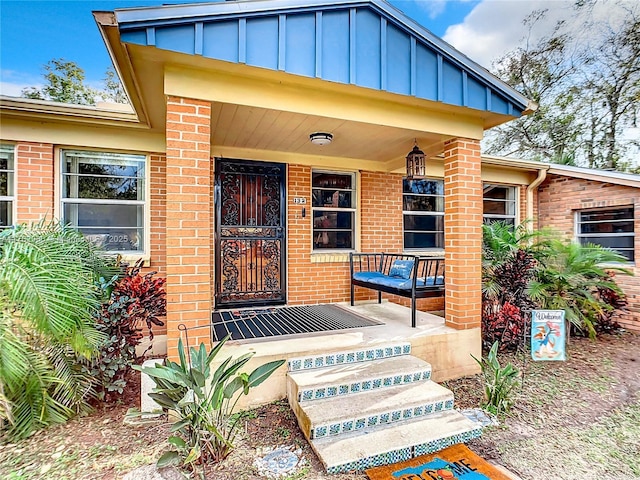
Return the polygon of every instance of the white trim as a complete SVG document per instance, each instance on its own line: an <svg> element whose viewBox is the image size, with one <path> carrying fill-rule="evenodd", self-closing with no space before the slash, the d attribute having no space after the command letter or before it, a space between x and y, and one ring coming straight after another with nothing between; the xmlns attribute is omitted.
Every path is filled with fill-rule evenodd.
<svg viewBox="0 0 640 480"><path fill-rule="evenodd" d="M11 223L12 224L0 227L0 231L1 231L16 225L17 215L17 198L18 172L17 150L16 145L12 143L6 143L2 142L0 145L0 150L5 150L7 154L12 153L13 156L12 161L13 164L11 169L7 169L7 173L11 172L12 182L12 195L0 196L0 201L11 202ZM12 148L13 152L9 152ZM9 183L8 185L8 191L9 189Z"/></svg>

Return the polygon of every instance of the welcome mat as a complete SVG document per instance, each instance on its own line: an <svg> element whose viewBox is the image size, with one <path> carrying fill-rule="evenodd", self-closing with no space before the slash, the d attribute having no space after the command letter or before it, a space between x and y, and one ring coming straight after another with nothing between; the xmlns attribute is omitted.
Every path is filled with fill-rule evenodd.
<svg viewBox="0 0 640 480"><path fill-rule="evenodd" d="M365 471L370 480L513 480L470 450L463 444L458 444L433 454L420 456L404 462L369 469Z"/></svg>
<svg viewBox="0 0 640 480"><path fill-rule="evenodd" d="M240 340L329 331L380 325L382 323L362 316L338 305L330 304L286 307L278 307L250 310L236 310L217 312L212 312L212 341L217 342L230 333L233 340Z"/></svg>

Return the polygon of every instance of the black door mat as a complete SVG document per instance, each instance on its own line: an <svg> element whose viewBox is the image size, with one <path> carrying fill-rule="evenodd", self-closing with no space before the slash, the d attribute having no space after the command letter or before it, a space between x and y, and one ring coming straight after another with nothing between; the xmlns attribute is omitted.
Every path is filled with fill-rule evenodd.
<svg viewBox="0 0 640 480"><path fill-rule="evenodd" d="M233 340L240 340L338 330L379 325L382 323L364 317L337 305L309 305L305 306L279 307L249 310L236 310L217 312L212 312L212 341L219 341L230 333Z"/></svg>

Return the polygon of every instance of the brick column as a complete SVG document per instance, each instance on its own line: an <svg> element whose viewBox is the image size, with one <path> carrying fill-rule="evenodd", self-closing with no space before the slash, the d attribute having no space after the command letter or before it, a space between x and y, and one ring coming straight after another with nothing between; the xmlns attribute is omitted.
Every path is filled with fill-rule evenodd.
<svg viewBox="0 0 640 480"><path fill-rule="evenodd" d="M51 219L54 215L54 171L53 144L21 142L16 147L15 169L17 179L15 196L17 209L17 213L14 224L36 222L45 217Z"/></svg>
<svg viewBox="0 0 640 480"><path fill-rule="evenodd" d="M446 287L445 305L446 325L459 329L479 328L481 324L481 286L482 198L481 161L479 140L457 138L447 141L444 148L445 235Z"/></svg>
<svg viewBox="0 0 640 480"><path fill-rule="evenodd" d="M209 349L210 343L209 330L212 302L211 296L212 274L211 258L212 242L211 234L212 230L212 181L210 161L210 138L211 106L209 102L176 97L167 97L166 143L166 244L167 304L167 352L169 357L175 359L177 355L176 345L181 333L177 327L182 323L189 329L189 342L192 346L204 342Z"/></svg>

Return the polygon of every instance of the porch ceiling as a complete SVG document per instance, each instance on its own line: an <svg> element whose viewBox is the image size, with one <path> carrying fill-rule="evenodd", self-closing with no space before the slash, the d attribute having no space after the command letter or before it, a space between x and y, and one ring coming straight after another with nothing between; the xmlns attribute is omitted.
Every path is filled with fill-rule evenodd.
<svg viewBox="0 0 640 480"><path fill-rule="evenodd" d="M383 163L386 170L394 170L404 165L404 158L411 148L415 138L426 153L433 155L442 152L444 139L439 135L384 126L282 111L222 103L215 103L212 109L212 146L220 152L224 152L225 148L244 149L293 153L305 156L325 156L364 160ZM309 135L314 132L328 132L334 136L332 144L318 147L310 142Z"/></svg>

